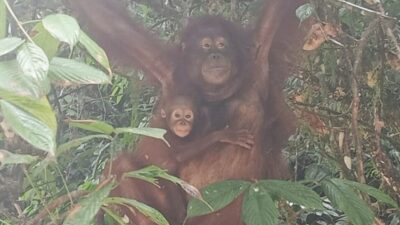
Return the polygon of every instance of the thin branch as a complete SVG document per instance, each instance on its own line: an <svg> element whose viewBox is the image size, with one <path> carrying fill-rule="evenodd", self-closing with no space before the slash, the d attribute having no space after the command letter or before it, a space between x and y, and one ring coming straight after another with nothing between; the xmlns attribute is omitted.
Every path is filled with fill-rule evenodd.
<svg viewBox="0 0 400 225"><path fill-rule="evenodd" d="M344 0L333 0L342 3L346 5L363 11L368 13L376 15L380 17L396 21L396 18L388 16L380 12L375 11L358 5L350 2L348 2Z"/></svg>
<svg viewBox="0 0 400 225"><path fill-rule="evenodd" d="M21 22L18 19L14 13L12 9L7 0L3 0L4 3L7 9L17 24L20 29L26 37L30 42L34 43L34 42L31 38L27 32L23 27Z"/></svg>
<svg viewBox="0 0 400 225"><path fill-rule="evenodd" d="M363 156L363 152L360 140L360 135L358 129L358 117L360 101L358 82L357 78L361 75L362 69L362 61L363 51L365 48L371 35L375 28L379 23L379 19L375 19L375 20L371 22L363 33L362 32L361 38L355 50L355 58L350 78L351 80L351 88L353 97L352 108L352 119L351 117L352 124L351 124L353 136L353 141L356 149L357 169L358 181L361 183L365 183L364 168ZM351 64L349 61L349 67Z"/></svg>
<svg viewBox="0 0 400 225"><path fill-rule="evenodd" d="M35 225L37 224L45 218L49 213L57 208L62 204L66 202L71 199L76 199L81 197L89 193L88 191L78 190L76 190L74 191L59 197L55 199L50 203L46 206L46 210L43 210L38 213L32 220L26 222L25 225Z"/></svg>

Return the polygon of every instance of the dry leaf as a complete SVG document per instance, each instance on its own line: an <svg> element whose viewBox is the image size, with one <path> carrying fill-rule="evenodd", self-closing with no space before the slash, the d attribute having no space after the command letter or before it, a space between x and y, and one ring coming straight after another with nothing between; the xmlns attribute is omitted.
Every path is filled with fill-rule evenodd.
<svg viewBox="0 0 400 225"><path fill-rule="evenodd" d="M302 95L296 95L295 97L294 95L294 100L297 102L302 102L300 103L304 102L304 96Z"/></svg>
<svg viewBox="0 0 400 225"><path fill-rule="evenodd" d="M367 72L367 85L372 88L376 85L378 78L377 73L378 71L374 69L374 70Z"/></svg>
<svg viewBox="0 0 400 225"><path fill-rule="evenodd" d="M310 127L315 131L320 134L328 134L329 132L324 122L320 119L318 115L312 112L306 111L301 111L299 117L304 121L309 124Z"/></svg>
<svg viewBox="0 0 400 225"><path fill-rule="evenodd" d="M400 71L400 59L397 55L390 52L389 52L386 54L388 59L388 63L392 68L393 69L399 71Z"/></svg>
<svg viewBox="0 0 400 225"><path fill-rule="evenodd" d="M352 168L352 161L350 157L348 156L344 156L344 162L346 166L349 170Z"/></svg>
<svg viewBox="0 0 400 225"><path fill-rule="evenodd" d="M364 0L365 2L371 5L374 5L380 3L380 1L378 0Z"/></svg>
<svg viewBox="0 0 400 225"><path fill-rule="evenodd" d="M323 43L331 38L335 37L338 35L338 31L336 27L332 24L328 23L317 23L313 25L312 26L306 38L306 42L303 46L303 50L314 50L320 47L322 43Z"/></svg>

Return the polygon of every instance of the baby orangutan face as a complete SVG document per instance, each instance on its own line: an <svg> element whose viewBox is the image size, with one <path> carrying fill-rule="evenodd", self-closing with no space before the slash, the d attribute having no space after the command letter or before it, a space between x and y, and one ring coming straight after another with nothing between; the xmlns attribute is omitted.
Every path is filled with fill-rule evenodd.
<svg viewBox="0 0 400 225"><path fill-rule="evenodd" d="M193 128L194 123L194 119L196 108L193 101L190 97L182 96L175 96L164 104L164 106L161 110L161 116L166 120L169 130L177 136L181 138L187 137L191 132Z"/></svg>

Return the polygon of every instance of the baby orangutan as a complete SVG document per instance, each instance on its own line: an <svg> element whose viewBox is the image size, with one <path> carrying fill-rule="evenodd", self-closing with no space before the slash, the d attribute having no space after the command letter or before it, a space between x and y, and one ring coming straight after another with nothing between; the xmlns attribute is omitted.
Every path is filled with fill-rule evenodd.
<svg viewBox="0 0 400 225"><path fill-rule="evenodd" d="M198 103L194 97L185 95L174 95L168 98L164 97L163 101L152 119L152 124L157 124L157 128L162 128L167 130L165 138L171 146L160 140L149 137L142 137L133 154L127 153L123 153L113 160L111 165L109 162L104 170L105 177L109 173L115 175L119 184L116 188L112 190L110 196L131 198L144 203L160 211L167 219L172 224L182 224L186 214L186 199L180 188L170 182L160 179L157 187L147 182L137 179L122 176L124 173L142 168L148 165L155 165L164 169L173 175L178 175L179 168L187 160L196 157L201 157L201 153L206 151L211 145L221 143L229 143L241 146L247 149L251 149L254 143L253 136L244 130L238 131L232 130L228 128L216 131L209 132L209 120L206 112L199 110ZM122 215L126 215L130 220L129 224L148 225L155 225L147 217L138 212L133 212L125 206L118 206L118 212ZM103 224L103 212L98 215L99 220L99 224Z"/></svg>
<svg viewBox="0 0 400 225"><path fill-rule="evenodd" d="M145 149L144 154L140 154L142 149L138 148L137 156L142 157L147 162L144 164L153 164L168 170L172 174L176 174L179 164L200 154L208 149L211 145L219 143L228 143L241 146L246 149L251 149L254 143L253 136L245 130L241 130L237 131L227 128L220 130L210 132L208 130L210 126L206 110L199 110L198 103L194 97L187 95L175 95L165 100L161 103L160 116L165 122L165 127L160 127L167 130L165 137L172 147L156 145L151 149Z"/></svg>

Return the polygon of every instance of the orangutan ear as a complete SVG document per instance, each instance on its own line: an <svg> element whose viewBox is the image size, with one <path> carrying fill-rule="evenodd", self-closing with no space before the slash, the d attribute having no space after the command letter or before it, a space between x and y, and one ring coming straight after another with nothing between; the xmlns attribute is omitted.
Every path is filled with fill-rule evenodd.
<svg viewBox="0 0 400 225"><path fill-rule="evenodd" d="M167 117L166 113L164 109L161 109L161 117L165 119Z"/></svg>

